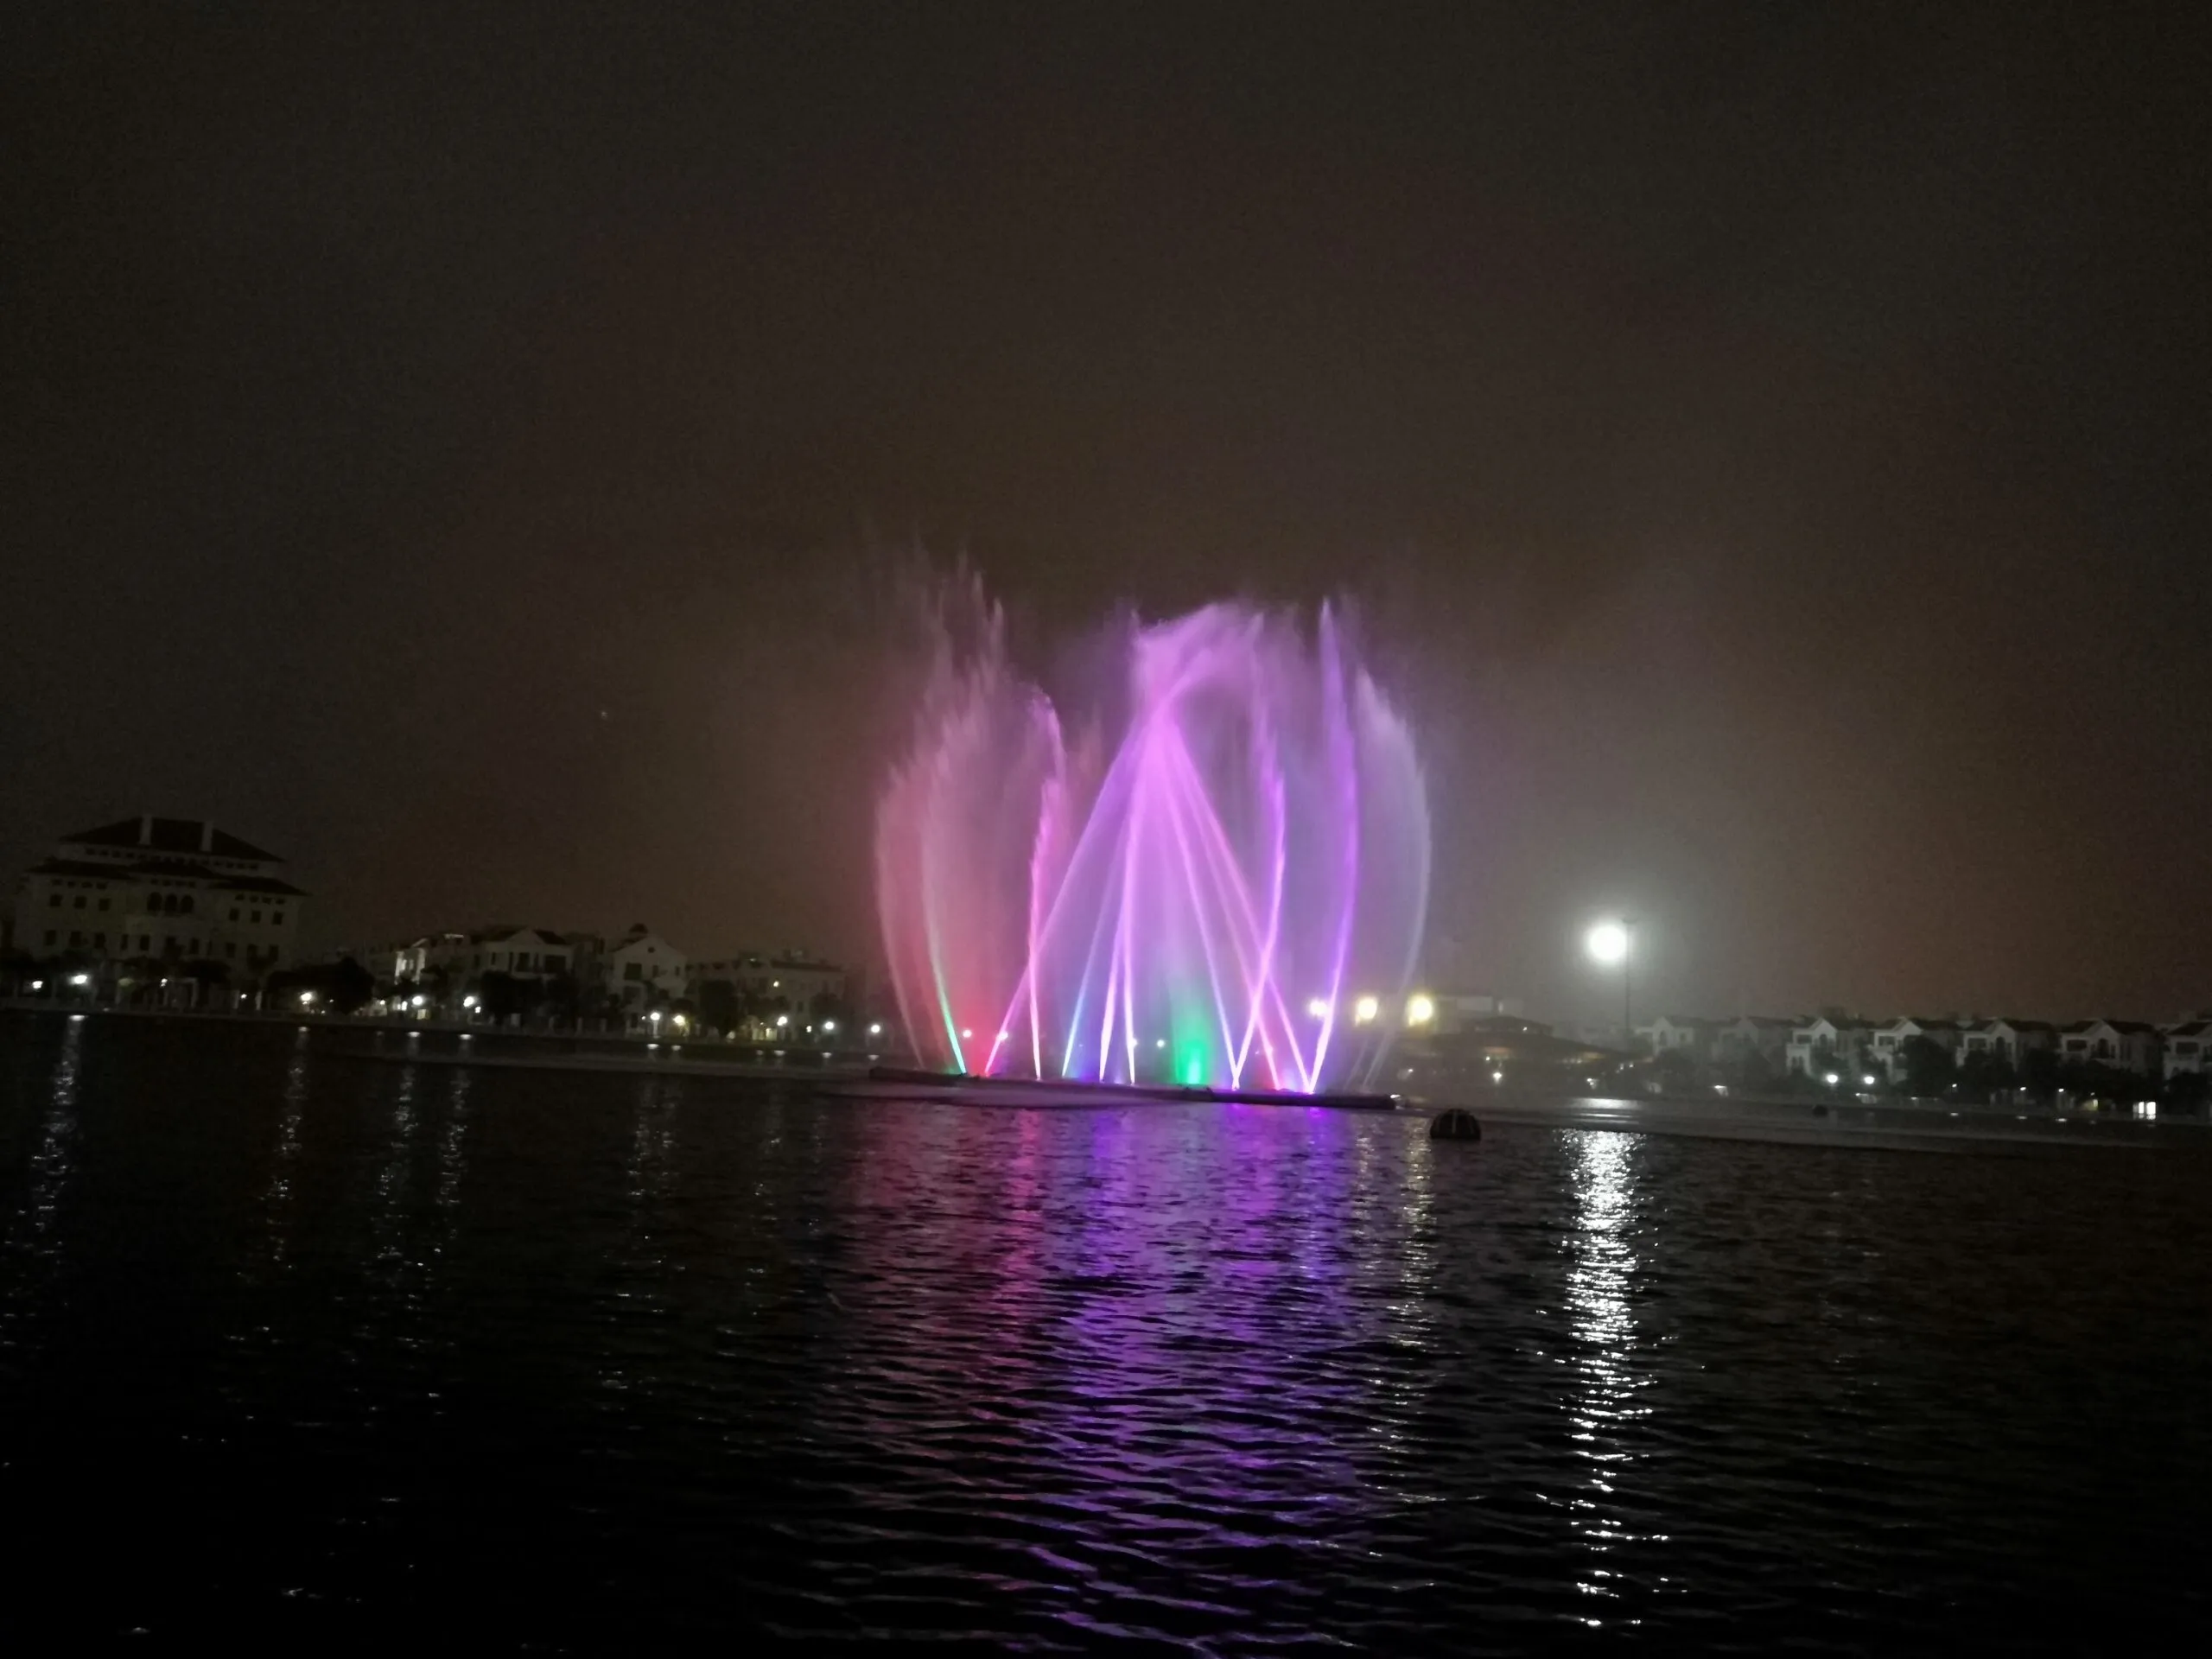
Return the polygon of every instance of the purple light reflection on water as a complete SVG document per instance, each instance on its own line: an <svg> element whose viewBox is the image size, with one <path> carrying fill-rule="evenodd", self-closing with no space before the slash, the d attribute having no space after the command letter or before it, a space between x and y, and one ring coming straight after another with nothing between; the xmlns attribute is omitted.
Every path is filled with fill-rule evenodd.
<svg viewBox="0 0 2212 1659"><path fill-rule="evenodd" d="M1033 1582L1009 1570L1004 1583L1024 1594L1059 1595L1103 1558L1128 1590L1202 1570L1240 1605L1189 1607L1192 1618L1250 1619L1249 1598L1312 1571L1314 1554L1350 1550L1404 1499L1389 1488L1389 1428L1414 1390L1387 1362L1406 1340L1402 1251L1347 1248L1376 1179L1364 1141L1393 1139L1398 1124L1348 1125L1343 1114L1243 1106L995 1111L899 1104L870 1109L862 1133L878 1156L861 1162L861 1211L876 1218L838 1240L847 1337L864 1362L814 1403L821 1433L842 1441L888 1402L947 1388L942 1357L950 1348L969 1355L958 1394L962 1490L989 1514L1020 1512L1039 1537ZM870 1477L893 1494L939 1478L927 1436ZM918 1516L918 1535L931 1536L950 1520ZM899 1289L896 1296L855 1294L853 1283ZM1224 1182L1224 1145L1240 1147Z"/></svg>
<svg viewBox="0 0 2212 1659"><path fill-rule="evenodd" d="M892 773L879 804L875 855L879 909L892 984L915 1053L946 1071L1098 1081L1315 1090L1370 1085L1419 950L1429 880L1430 829L1425 786L1410 730L1364 666L1334 608L1323 606L1310 632L1292 614L1229 603L1115 633L1112 683L1077 686L1076 718L1010 664L1001 614L971 580L939 594L936 665L917 718L912 750ZM1346 1011L1369 995L1391 1014L1359 1024Z"/></svg>

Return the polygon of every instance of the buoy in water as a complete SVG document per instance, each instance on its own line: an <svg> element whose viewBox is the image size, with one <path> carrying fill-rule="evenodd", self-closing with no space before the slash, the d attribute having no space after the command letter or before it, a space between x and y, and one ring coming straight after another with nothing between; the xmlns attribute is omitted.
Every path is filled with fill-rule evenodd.
<svg viewBox="0 0 2212 1659"><path fill-rule="evenodd" d="M1479 1120L1471 1111L1453 1108L1440 1113L1432 1120L1430 1132L1431 1140L1479 1141L1482 1137Z"/></svg>

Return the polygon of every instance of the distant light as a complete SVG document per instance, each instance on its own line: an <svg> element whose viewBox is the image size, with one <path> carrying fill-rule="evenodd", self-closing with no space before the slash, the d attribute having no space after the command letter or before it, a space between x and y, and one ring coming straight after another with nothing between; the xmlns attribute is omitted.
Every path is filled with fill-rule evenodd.
<svg viewBox="0 0 2212 1659"><path fill-rule="evenodd" d="M1502 1070L1493 1070L1491 1073L1491 1079L1494 1084L1499 1084L1503 1083L1503 1074Z"/></svg>
<svg viewBox="0 0 2212 1659"><path fill-rule="evenodd" d="M1327 1000L1318 996L1309 1000L1306 1008L1309 1015L1317 1020L1327 1018L1331 1012L1331 1005Z"/></svg>
<svg viewBox="0 0 2212 1659"><path fill-rule="evenodd" d="M1433 999L1427 994L1417 993L1408 998L1406 1007L1407 1023L1411 1026L1427 1025L1434 1019L1436 1009Z"/></svg>
<svg viewBox="0 0 2212 1659"><path fill-rule="evenodd" d="M968 1028L963 1028L959 1033L963 1040L973 1040L973 1031ZM779 1019L779 1024L784 1023Z"/></svg>
<svg viewBox="0 0 2212 1659"><path fill-rule="evenodd" d="M1872 1074L1869 1073L1865 1075L1862 1079L1862 1086L1872 1087L1877 1084L1877 1077Z"/></svg>
<svg viewBox="0 0 2212 1659"><path fill-rule="evenodd" d="M822 1030L826 1033L834 1033L836 1029L836 1022L833 1020L826 1020L822 1022Z"/></svg>
<svg viewBox="0 0 2212 1659"><path fill-rule="evenodd" d="M427 1007L429 999L424 995L416 995L412 1001L412 1006L418 1009Z"/></svg>
<svg viewBox="0 0 2212 1659"><path fill-rule="evenodd" d="M1830 1086L1835 1086L1840 1081L1839 1074L1832 1071L1826 1074L1825 1082Z"/></svg>
<svg viewBox="0 0 2212 1659"><path fill-rule="evenodd" d="M1166 1046L1166 1039L1163 1038L1155 1039L1155 1049L1165 1049Z"/></svg>
<svg viewBox="0 0 2212 1659"><path fill-rule="evenodd" d="M34 991L44 989L44 980L35 980L30 982L29 988Z"/></svg>
<svg viewBox="0 0 2212 1659"><path fill-rule="evenodd" d="M474 993L463 996L462 1004L463 1008L473 1008L479 1005L479 998Z"/></svg>
<svg viewBox="0 0 2212 1659"><path fill-rule="evenodd" d="M1372 1022L1380 1013L1380 999L1371 995L1363 995L1357 999L1354 1007L1355 1023L1364 1024Z"/></svg>
<svg viewBox="0 0 2212 1659"><path fill-rule="evenodd" d="M868 1033L872 1037L880 1035L882 1029L881 1023L871 1023L868 1029Z"/></svg>
<svg viewBox="0 0 2212 1659"><path fill-rule="evenodd" d="M1624 961L1630 952L1630 937L1627 926L1617 920L1608 920L1598 924L1590 929L1586 939L1586 948L1592 957L1601 963L1612 964Z"/></svg>
<svg viewBox="0 0 2212 1659"><path fill-rule="evenodd" d="M89 974L84 973L78 973L71 976L70 982L73 986L82 987L91 984L91 977Z"/></svg>
<svg viewBox="0 0 2212 1659"><path fill-rule="evenodd" d="M302 1006L312 1006L315 1001L315 993L311 990L302 990L299 995L299 1000Z"/></svg>
<svg viewBox="0 0 2212 1659"><path fill-rule="evenodd" d="M778 1014L774 1023L778 1028L787 1027L790 1022L788 1014Z"/></svg>

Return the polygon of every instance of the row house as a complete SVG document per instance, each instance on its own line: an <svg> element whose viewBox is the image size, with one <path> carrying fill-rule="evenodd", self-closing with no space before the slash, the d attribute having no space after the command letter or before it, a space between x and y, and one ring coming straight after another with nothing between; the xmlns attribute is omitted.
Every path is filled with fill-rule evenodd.
<svg viewBox="0 0 2212 1659"><path fill-rule="evenodd" d="M1830 1071L1854 1076L1868 1070L1875 1030L1872 1023L1853 1017L1823 1015L1793 1028L1785 1052L1785 1070L1791 1073L1818 1077Z"/></svg>
<svg viewBox="0 0 2212 1659"><path fill-rule="evenodd" d="M698 987L716 981L726 982L741 996L760 1006L781 1005L785 1011L804 1017L816 1006L818 998L841 1003L847 999L849 975L844 967L796 950L776 955L756 953L696 963L690 972L695 996Z"/></svg>
<svg viewBox="0 0 2212 1659"><path fill-rule="evenodd" d="M1647 1027L1639 1027L1637 1033L1653 1057L1675 1052L1702 1065L1738 1065L1755 1054L1777 1072L1784 1069L1792 1032L1803 1022L1783 1017L1745 1015L1727 1020L1663 1014Z"/></svg>
<svg viewBox="0 0 2212 1659"><path fill-rule="evenodd" d="M1960 1052L1966 1028L1965 1023L1954 1019L1902 1017L1874 1031L1870 1049L1871 1058L1892 1084L1904 1078L1906 1046L1916 1037L1933 1042L1955 1059Z"/></svg>
<svg viewBox="0 0 2212 1659"><path fill-rule="evenodd" d="M2031 1053L2055 1049L2057 1040L2057 1027L2050 1022L2026 1020L1996 1019L1963 1027L1957 1057L1962 1061L1984 1054L2018 1069Z"/></svg>
<svg viewBox="0 0 2212 1659"><path fill-rule="evenodd" d="M1701 1064L1711 1058L1716 1021L1695 1017L1661 1015L1649 1027L1639 1028L1638 1035L1646 1040L1649 1052L1655 1058L1672 1052Z"/></svg>
<svg viewBox="0 0 2212 1659"><path fill-rule="evenodd" d="M1713 1033L1712 1052L1714 1060L1724 1065L1740 1065L1755 1054L1776 1072L1783 1070L1791 1034L1798 1021L1781 1017L1745 1015L1718 1024Z"/></svg>
<svg viewBox="0 0 2212 1659"><path fill-rule="evenodd" d="M465 932L451 931L423 936L400 946L367 950L365 966L381 976L420 982L432 975L442 976L455 985L486 973L500 973L520 978L543 979L573 971L576 947L567 936L547 929L502 925Z"/></svg>
<svg viewBox="0 0 2212 1659"><path fill-rule="evenodd" d="M2212 1071L2212 1019L2200 1019L2182 1022L2164 1031L2164 1077L2170 1080L2183 1073L2204 1073Z"/></svg>
<svg viewBox="0 0 2212 1659"><path fill-rule="evenodd" d="M670 1001L684 997L690 989L687 957L669 942L641 924L635 924L622 938L591 952L595 960L597 982L606 996L627 1012L642 1011L656 1000Z"/></svg>
<svg viewBox="0 0 2212 1659"><path fill-rule="evenodd" d="M2147 1076L2160 1076L2164 1038L2158 1027L2140 1021L2094 1020L2076 1022L2063 1027L2058 1033L2058 1051L2062 1061L2101 1065Z"/></svg>

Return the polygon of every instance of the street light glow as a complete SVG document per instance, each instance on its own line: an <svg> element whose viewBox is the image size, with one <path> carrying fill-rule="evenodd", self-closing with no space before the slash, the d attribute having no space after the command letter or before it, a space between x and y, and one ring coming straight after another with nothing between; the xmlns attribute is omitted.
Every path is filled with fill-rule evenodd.
<svg viewBox="0 0 2212 1659"><path fill-rule="evenodd" d="M1363 995L1357 999L1354 1007L1355 1023L1362 1024L1371 1023L1380 1013L1380 1000L1373 995Z"/></svg>
<svg viewBox="0 0 2212 1659"><path fill-rule="evenodd" d="M1617 919L1601 922L1592 927L1586 937L1586 945L1589 954L1594 960L1609 965L1624 961L1630 952L1630 937L1626 926Z"/></svg>
<svg viewBox="0 0 2212 1659"><path fill-rule="evenodd" d="M1327 999L1317 996L1310 999L1306 1006L1306 1011L1311 1017L1319 1020L1327 1019L1331 1011L1331 1006Z"/></svg>
<svg viewBox="0 0 2212 1659"><path fill-rule="evenodd" d="M1427 994L1416 993L1408 999L1406 1009L1407 1023L1410 1026L1421 1026L1429 1024L1433 1019L1436 1012L1434 1000Z"/></svg>

